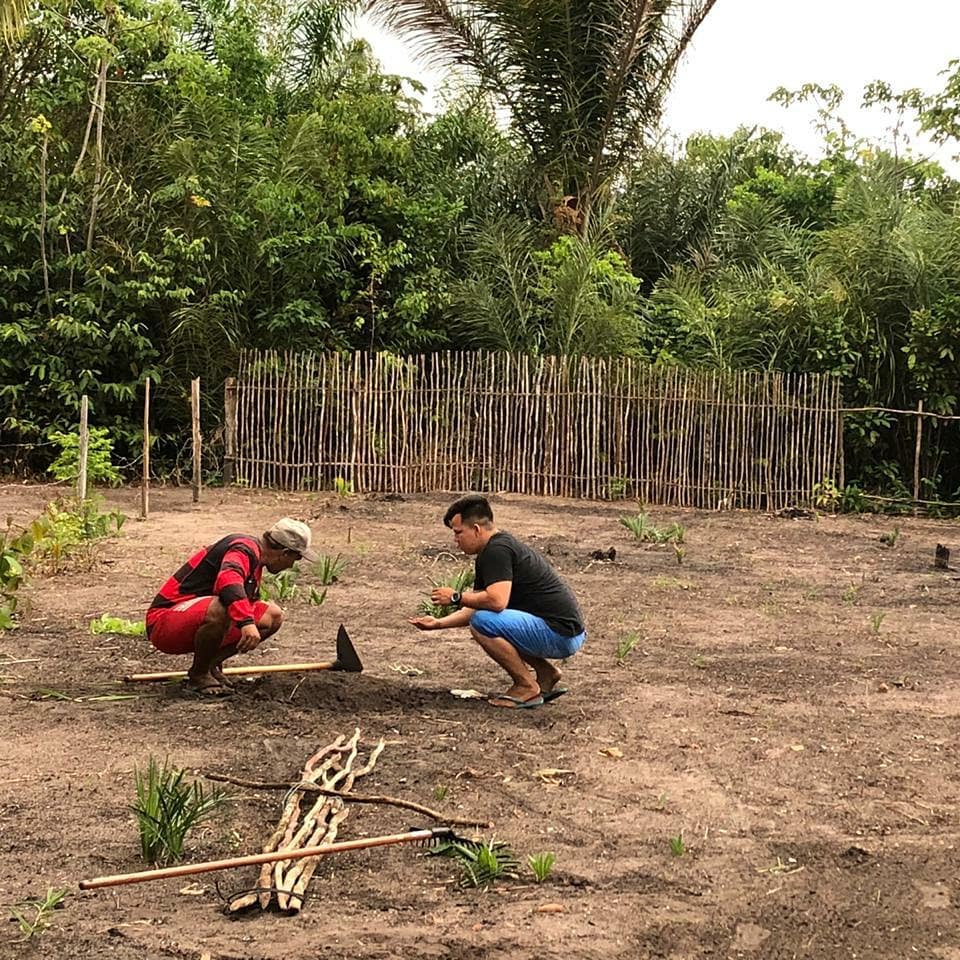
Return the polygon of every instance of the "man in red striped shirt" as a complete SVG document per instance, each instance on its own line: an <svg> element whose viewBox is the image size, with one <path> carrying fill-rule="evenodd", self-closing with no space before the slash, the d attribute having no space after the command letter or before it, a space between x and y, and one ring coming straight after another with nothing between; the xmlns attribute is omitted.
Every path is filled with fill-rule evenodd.
<svg viewBox="0 0 960 960"><path fill-rule="evenodd" d="M280 628L283 614L278 604L258 600L263 568L275 574L290 568L301 558L313 562L319 558L311 548L311 530L305 523L284 517L259 537L231 533L197 552L161 587L146 614L147 635L157 650L172 654L193 653L193 662L188 672L187 687L206 696L221 696L229 692L229 684L221 669L223 662L236 654L249 652Z"/></svg>

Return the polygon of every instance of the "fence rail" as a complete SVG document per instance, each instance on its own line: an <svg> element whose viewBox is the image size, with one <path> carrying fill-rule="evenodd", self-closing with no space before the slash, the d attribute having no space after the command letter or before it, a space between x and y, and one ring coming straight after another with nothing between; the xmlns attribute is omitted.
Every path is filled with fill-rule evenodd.
<svg viewBox="0 0 960 960"><path fill-rule="evenodd" d="M226 445L236 453L228 467L237 479L252 486L291 489L332 489L337 477L357 490L402 493L475 490L603 499L638 498L650 503L713 508L722 505L770 510L810 502L815 483L837 479L842 457L842 419L839 380L815 374L695 371L653 367L629 358L578 358L454 352L402 357L384 353L322 354L245 351L236 378L227 388L227 422L236 422Z"/></svg>

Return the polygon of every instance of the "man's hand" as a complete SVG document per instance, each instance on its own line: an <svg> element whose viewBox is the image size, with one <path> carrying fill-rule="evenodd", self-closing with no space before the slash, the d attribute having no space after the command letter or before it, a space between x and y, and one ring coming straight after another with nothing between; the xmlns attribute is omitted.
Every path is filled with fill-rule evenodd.
<svg viewBox="0 0 960 960"><path fill-rule="evenodd" d="M408 622L421 630L427 630L440 629L440 621L436 618L432 616L420 616L422 617L410 618Z"/></svg>
<svg viewBox="0 0 960 960"><path fill-rule="evenodd" d="M240 638L237 643L237 651L240 653L245 653L254 649L261 641L261 637L256 624L251 623L244 625L241 629Z"/></svg>
<svg viewBox="0 0 960 960"><path fill-rule="evenodd" d="M443 606L448 606L452 604L454 591L451 587L445 586L441 586L433 589L431 596L431 601L435 604Z"/></svg>

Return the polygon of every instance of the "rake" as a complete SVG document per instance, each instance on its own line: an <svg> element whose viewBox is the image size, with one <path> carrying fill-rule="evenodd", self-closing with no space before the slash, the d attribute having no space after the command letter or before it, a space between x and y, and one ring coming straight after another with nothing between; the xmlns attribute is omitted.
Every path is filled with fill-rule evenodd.
<svg viewBox="0 0 960 960"><path fill-rule="evenodd" d="M302 672L325 670L361 673L364 668L345 628L341 623L338 631L336 645L336 660L326 662L312 662L224 668L222 672L227 676L261 675L271 673ZM165 672L130 674L123 677L124 682L142 682L181 679L187 678L187 671L169 671Z"/></svg>
<svg viewBox="0 0 960 960"><path fill-rule="evenodd" d="M378 836L292 850L271 852L130 873L99 877L80 881L79 889L86 890L165 879L285 860L293 860L373 847L407 843L418 843L423 846L462 844L468 847L481 847L483 843L458 836L451 828L413 828L404 833Z"/></svg>

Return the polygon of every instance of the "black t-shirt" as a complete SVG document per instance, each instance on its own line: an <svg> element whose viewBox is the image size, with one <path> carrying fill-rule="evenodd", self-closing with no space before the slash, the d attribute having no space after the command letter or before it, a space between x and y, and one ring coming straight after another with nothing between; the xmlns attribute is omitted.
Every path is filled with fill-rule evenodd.
<svg viewBox="0 0 960 960"><path fill-rule="evenodd" d="M507 608L529 613L545 620L552 629L563 636L572 637L584 631L583 617L572 591L538 551L522 543L509 533L499 532L492 536L484 548L476 557L475 567L474 590L483 590L491 584L510 580L512 586Z"/></svg>

